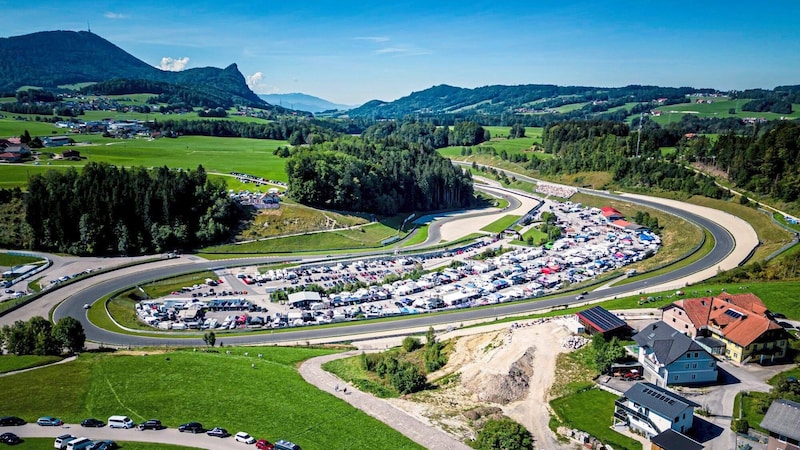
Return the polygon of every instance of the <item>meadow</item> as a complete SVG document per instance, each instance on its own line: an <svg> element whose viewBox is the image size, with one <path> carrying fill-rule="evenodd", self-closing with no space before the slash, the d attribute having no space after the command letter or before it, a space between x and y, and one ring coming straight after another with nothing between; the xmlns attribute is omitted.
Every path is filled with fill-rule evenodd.
<svg viewBox="0 0 800 450"><path fill-rule="evenodd" d="M643 446L637 441L614 431L610 427L614 411L614 403L618 396L599 389L588 389L582 392L553 400L549 403L563 424L571 428L576 428L589 433L604 443L612 446L616 449L639 450Z"/></svg>
<svg viewBox="0 0 800 450"><path fill-rule="evenodd" d="M128 354L83 354L74 362L41 368L22 375L4 377L4 394L0 400L0 410L31 421L44 414L56 416L69 423L75 423L87 417L105 418L114 414L128 414L136 423L156 417L170 428L194 419L207 427L221 426L231 430L245 430L259 438L292 440L307 450L334 448L377 448L422 449L398 432L327 392L321 391L305 382L298 373L297 366L305 359L334 352L329 349L267 347L229 348L232 354L196 352L190 349L166 351L156 349ZM264 359L255 358L255 353L263 353Z"/></svg>
<svg viewBox="0 0 800 450"><path fill-rule="evenodd" d="M522 216L516 215L506 215L481 228L481 230L493 233L501 233L515 223Z"/></svg>
<svg viewBox="0 0 800 450"><path fill-rule="evenodd" d="M17 356L15 355L4 355L0 357L0 373L6 373L44 365L60 361L62 358L58 356L48 356L26 355Z"/></svg>

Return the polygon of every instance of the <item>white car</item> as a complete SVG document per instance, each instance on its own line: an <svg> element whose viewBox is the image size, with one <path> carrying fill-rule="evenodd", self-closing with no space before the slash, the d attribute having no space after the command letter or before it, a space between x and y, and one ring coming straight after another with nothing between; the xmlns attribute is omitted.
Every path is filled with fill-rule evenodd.
<svg viewBox="0 0 800 450"><path fill-rule="evenodd" d="M247 444L254 444L256 441L256 439L245 432L237 432L235 435L235 439L237 442L241 442Z"/></svg>

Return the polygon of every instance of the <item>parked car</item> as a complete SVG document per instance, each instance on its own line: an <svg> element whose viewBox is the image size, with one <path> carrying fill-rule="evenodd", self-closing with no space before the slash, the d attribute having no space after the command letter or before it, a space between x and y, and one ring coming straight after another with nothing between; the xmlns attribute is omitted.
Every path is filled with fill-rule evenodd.
<svg viewBox="0 0 800 450"><path fill-rule="evenodd" d="M216 427L206 433L208 436L224 438L230 436L230 435L226 429L220 427Z"/></svg>
<svg viewBox="0 0 800 450"><path fill-rule="evenodd" d="M0 417L0 426L17 426L26 424L25 420L15 416L7 416L3 417Z"/></svg>
<svg viewBox="0 0 800 450"><path fill-rule="evenodd" d="M139 427L140 430L159 430L163 428L164 428L160 420L154 419L150 419L140 424Z"/></svg>
<svg viewBox="0 0 800 450"><path fill-rule="evenodd" d="M69 442L77 438L71 434L63 434L56 437L54 441L54 448L61 450L66 449Z"/></svg>
<svg viewBox="0 0 800 450"><path fill-rule="evenodd" d="M114 441L110 440L106 440L104 441L99 441L95 442L93 446L88 450L116 450L121 447Z"/></svg>
<svg viewBox="0 0 800 450"><path fill-rule="evenodd" d="M237 432L235 436L234 436L236 441L248 444L254 444L256 441L256 439L252 437L252 436L245 432Z"/></svg>
<svg viewBox="0 0 800 450"><path fill-rule="evenodd" d="M198 422L191 422L180 425L177 429L181 432L201 433L205 431L202 425Z"/></svg>
<svg viewBox="0 0 800 450"><path fill-rule="evenodd" d="M63 421L57 418L49 416L42 416L44 417L40 417L37 421L37 424L41 426L59 426L63 425Z"/></svg>
<svg viewBox="0 0 800 450"><path fill-rule="evenodd" d="M256 441L255 446L257 449L262 450L272 450L274 449L274 445L268 441L263 439L261 439Z"/></svg>
<svg viewBox="0 0 800 450"><path fill-rule="evenodd" d="M7 433L0 434L0 442L1 442L8 445L14 445L18 444L22 442L22 439L14 433L6 432Z"/></svg>
<svg viewBox="0 0 800 450"><path fill-rule="evenodd" d="M98 419L94 418L86 418L88 419L84 419L81 423L81 426L86 427L93 427L97 428L106 426L104 422Z"/></svg>

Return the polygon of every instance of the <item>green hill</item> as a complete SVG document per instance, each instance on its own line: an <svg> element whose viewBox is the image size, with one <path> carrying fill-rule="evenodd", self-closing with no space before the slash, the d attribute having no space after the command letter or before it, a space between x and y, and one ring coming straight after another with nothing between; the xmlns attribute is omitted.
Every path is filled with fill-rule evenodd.
<svg viewBox="0 0 800 450"><path fill-rule="evenodd" d="M250 90L235 63L223 69L209 67L188 69L180 72L164 71L151 66L126 52L112 43L93 33L84 31L47 31L0 39L0 91L12 91L24 86L38 86L46 89L66 85L89 82L100 82L116 79L148 80L168 83L190 88L200 88L228 98L231 102L266 107L267 103Z"/></svg>

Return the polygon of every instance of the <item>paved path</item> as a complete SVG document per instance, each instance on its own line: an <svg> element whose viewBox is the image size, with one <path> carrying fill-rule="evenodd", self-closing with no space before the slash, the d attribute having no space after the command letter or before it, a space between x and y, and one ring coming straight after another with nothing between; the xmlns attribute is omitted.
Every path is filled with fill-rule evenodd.
<svg viewBox="0 0 800 450"><path fill-rule="evenodd" d="M332 360L353 356L360 352L354 351L329 355L312 358L302 363L299 369L301 376L309 383L326 392L334 392L337 385L343 388L334 394L353 406L393 428L417 443L428 449L435 450L469 450L470 447L437 428L428 425L422 422L387 402L367 393L359 391L332 374L323 370L320 365ZM347 393L342 392L346 385Z"/></svg>
<svg viewBox="0 0 800 450"><path fill-rule="evenodd" d="M72 356L53 363L22 369L8 372L0 374L0 377L3 377L13 375L43 368L55 365L62 364L76 360L78 356Z"/></svg>

